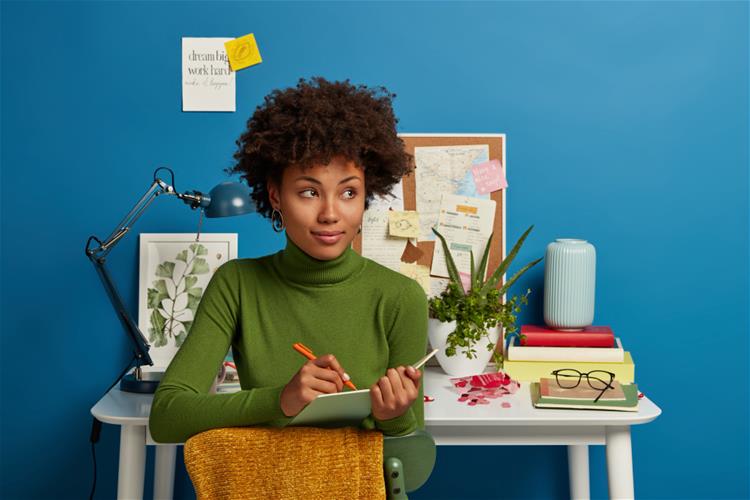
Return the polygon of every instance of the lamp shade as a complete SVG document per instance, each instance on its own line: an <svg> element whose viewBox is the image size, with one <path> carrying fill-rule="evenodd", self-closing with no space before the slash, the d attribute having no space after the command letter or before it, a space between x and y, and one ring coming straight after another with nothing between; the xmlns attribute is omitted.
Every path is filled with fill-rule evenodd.
<svg viewBox="0 0 750 500"><path fill-rule="evenodd" d="M215 186L209 193L209 202L205 209L205 213L206 217L211 218L242 215L256 211L255 205L251 197L251 191L249 187L239 182L224 182Z"/></svg>

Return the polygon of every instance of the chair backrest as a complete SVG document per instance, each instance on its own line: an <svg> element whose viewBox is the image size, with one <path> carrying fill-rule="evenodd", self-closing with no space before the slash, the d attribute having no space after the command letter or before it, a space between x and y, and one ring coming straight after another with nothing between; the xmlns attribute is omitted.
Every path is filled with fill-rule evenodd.
<svg viewBox="0 0 750 500"><path fill-rule="evenodd" d="M403 465L405 488L407 492L415 491L423 485L429 478L436 462L436 446L434 440L430 434L423 430L419 430L404 436L383 436L383 459L385 464L390 457L398 458Z"/></svg>

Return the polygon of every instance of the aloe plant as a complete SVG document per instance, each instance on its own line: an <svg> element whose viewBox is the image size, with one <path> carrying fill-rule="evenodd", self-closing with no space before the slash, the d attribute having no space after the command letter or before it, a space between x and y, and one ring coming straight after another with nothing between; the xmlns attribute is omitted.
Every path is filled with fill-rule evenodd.
<svg viewBox="0 0 750 500"><path fill-rule="evenodd" d="M448 336L445 353L448 357L456 354L456 347L463 347L468 358L476 357L476 351L472 346L483 337L488 337L487 329L501 324L507 334L516 332L516 313L520 312L520 305L528 303L528 296L531 290L520 296L514 296L503 303L502 297L511 286L527 271L543 259L537 259L525 265L500 287L496 288L498 283L515 258L528 235L533 228L533 224L526 230L513 247L511 251L486 280L484 280L493 234L488 239L479 265L476 269L473 251L470 252L470 289L466 291L445 238L434 227L432 230L440 240L443 248L450 281L448 287L440 295L429 299L430 316L444 322L456 320L456 329ZM493 351L493 359L499 366L502 362L502 355L494 350L494 343L488 342L487 349Z"/></svg>

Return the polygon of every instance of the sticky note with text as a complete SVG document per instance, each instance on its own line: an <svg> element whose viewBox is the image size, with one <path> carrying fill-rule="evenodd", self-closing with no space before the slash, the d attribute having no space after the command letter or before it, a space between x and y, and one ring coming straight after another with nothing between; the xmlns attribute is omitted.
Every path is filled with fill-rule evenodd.
<svg viewBox="0 0 750 500"><path fill-rule="evenodd" d="M472 173L476 188L478 194L487 194L507 187L508 186L505 174L505 170L499 160L493 160L472 166Z"/></svg>
<svg viewBox="0 0 750 500"><path fill-rule="evenodd" d="M232 70L236 71L263 62L253 33L246 35L224 43Z"/></svg>

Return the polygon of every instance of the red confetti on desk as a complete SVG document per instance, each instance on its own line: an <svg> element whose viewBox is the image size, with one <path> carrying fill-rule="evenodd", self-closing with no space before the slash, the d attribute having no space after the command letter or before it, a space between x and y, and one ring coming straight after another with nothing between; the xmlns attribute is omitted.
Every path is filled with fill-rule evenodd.
<svg viewBox="0 0 750 500"><path fill-rule="evenodd" d="M435 398L427 395L424 395L424 402L431 402L435 400Z"/></svg>

